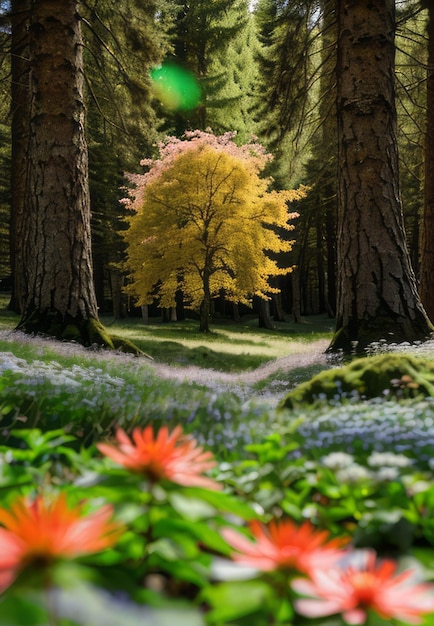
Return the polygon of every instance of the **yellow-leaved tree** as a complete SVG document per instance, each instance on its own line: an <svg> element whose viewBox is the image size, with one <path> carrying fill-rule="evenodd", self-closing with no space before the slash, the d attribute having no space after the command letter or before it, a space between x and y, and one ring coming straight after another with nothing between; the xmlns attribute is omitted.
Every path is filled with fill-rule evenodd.
<svg viewBox="0 0 434 626"><path fill-rule="evenodd" d="M125 237L127 248L126 266L129 273L128 292L137 298L138 305L150 304L156 299L162 307L174 307L176 291L181 290L187 306L200 311L200 330L208 332L211 299L223 290L228 301L250 304L253 295L266 299L278 290L269 284L270 277L288 273L292 268L283 268L270 256L290 250L293 242L282 234L293 229L291 221L298 214L289 212L287 204L305 195L305 189L280 191L271 190L272 179L260 176L271 156L259 144L251 143L239 147L234 141L234 132L216 136L209 132L191 131L182 139L170 137L159 146L159 159L141 161L148 169L147 174L132 176L135 186L132 199L128 202L132 211Z"/></svg>

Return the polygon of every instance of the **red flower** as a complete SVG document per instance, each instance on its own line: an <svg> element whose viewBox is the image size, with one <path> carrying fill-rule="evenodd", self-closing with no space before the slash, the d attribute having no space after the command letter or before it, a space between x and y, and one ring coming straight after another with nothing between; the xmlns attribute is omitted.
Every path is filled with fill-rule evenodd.
<svg viewBox="0 0 434 626"><path fill-rule="evenodd" d="M395 575L397 564L389 559L378 563L374 551L367 550L362 553L362 561L359 567L351 566L346 569L320 570L314 573L311 581L301 579L292 582L292 586L297 592L314 597L314 599L301 599L296 601L296 610L306 617L320 617L340 613L348 624L364 624L368 610L373 610L384 619L397 619L412 624L420 623L421 614L434 612L434 586L426 584L409 584L409 579L414 573L410 570Z"/></svg>
<svg viewBox="0 0 434 626"><path fill-rule="evenodd" d="M0 592L11 584L20 570L35 562L39 565L50 564L57 559L72 558L91 553L98 552L113 545L120 535L121 527L116 523L109 521L113 512L112 507L108 505L88 515L82 515L82 506L71 510L67 507L65 494L61 494L57 499L45 502L41 495L33 501L22 497L16 499L10 510L0 509L0 523L5 527L0 529Z"/></svg>
<svg viewBox="0 0 434 626"><path fill-rule="evenodd" d="M336 562L343 554L337 550L348 540L344 539L336 539L328 541L329 533L325 531L318 531L308 521L299 527L289 520L271 521L267 526L257 521L250 522L250 530L256 540L254 543L233 529L227 528L222 530L225 541L239 552L231 555L233 560L263 571L268 571L279 568L294 570L308 574L315 568L328 568Z"/></svg>
<svg viewBox="0 0 434 626"><path fill-rule="evenodd" d="M117 447L103 443L97 445L98 449L104 454L116 462L131 470L145 475L152 481L162 480L166 479L178 484L186 486L198 486L216 490L222 488L217 482L200 474L216 466L211 452L205 451L199 446L194 438L186 437L183 433L182 428L178 425L170 435L167 427L161 427L155 438L151 425L143 429L135 428L131 440L121 428L117 430L116 436L119 446Z"/></svg>

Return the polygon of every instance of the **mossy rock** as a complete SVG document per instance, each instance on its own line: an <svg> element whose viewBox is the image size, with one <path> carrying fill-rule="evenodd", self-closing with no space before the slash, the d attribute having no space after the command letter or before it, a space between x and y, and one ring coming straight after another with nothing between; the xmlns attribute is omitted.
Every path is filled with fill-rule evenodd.
<svg viewBox="0 0 434 626"><path fill-rule="evenodd" d="M280 408L293 408L297 406L351 397L355 392L362 398L368 399L377 397L392 396L404 398L420 396L434 396L434 359L419 358L403 354L390 353L382 355L360 358L345 366L324 371L292 390L281 403Z"/></svg>

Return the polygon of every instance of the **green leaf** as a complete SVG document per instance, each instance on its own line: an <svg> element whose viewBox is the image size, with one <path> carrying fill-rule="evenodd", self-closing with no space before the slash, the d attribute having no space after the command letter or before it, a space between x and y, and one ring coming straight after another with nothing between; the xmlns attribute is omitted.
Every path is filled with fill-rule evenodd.
<svg viewBox="0 0 434 626"><path fill-rule="evenodd" d="M208 548L226 554L230 552L227 544L218 532L205 523L199 522L195 522L188 520L168 518L157 520L153 527L153 532L155 537L169 537L183 545L187 537L194 538L194 542L195 546L199 543Z"/></svg>
<svg viewBox="0 0 434 626"><path fill-rule="evenodd" d="M188 496L200 497L199 498L213 506L218 510L228 512L247 520L257 517L257 515L250 505L239 500L227 493L200 488L193 487L191 488L184 488L182 492Z"/></svg>
<svg viewBox="0 0 434 626"><path fill-rule="evenodd" d="M233 583L229 582L223 583L206 588L200 595L200 600L207 603L212 607L210 611L207 615L207 622L220 624L229 621L248 615L255 612L269 604L273 596L273 589L263 581L253 580Z"/></svg>
<svg viewBox="0 0 434 626"><path fill-rule="evenodd" d="M1 622L2 626L44 626L47 622L47 615L40 600L27 598L9 594L0 600L0 608Z"/></svg>
<svg viewBox="0 0 434 626"><path fill-rule="evenodd" d="M169 496L169 500L174 509L183 516L192 520L197 520L209 518L215 515L216 511L215 507L206 502L202 499L192 497L188 497L184 494L174 491Z"/></svg>

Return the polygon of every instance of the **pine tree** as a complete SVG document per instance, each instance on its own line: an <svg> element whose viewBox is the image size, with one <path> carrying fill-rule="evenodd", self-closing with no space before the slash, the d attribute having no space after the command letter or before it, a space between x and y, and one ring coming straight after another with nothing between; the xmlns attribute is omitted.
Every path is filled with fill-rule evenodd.
<svg viewBox="0 0 434 626"><path fill-rule="evenodd" d="M234 108L243 107L242 101L245 97L240 91L247 77L240 78L236 71L237 64L236 55L240 45L250 46L252 42L248 27L250 16L248 9L248 0L199 0L193 3L173 2L178 9L177 18L169 34L173 49L167 59L174 61L192 72L198 79L201 87L202 95L200 105L193 110L170 112L161 108L161 115L167 119L162 128L164 132L181 136L186 129L200 128L204 130L210 127L215 131L217 126L223 123L228 130L239 130L229 123Z"/></svg>
<svg viewBox="0 0 434 626"><path fill-rule="evenodd" d="M363 350L369 343L383 339L395 342L421 340L427 337L433 329L420 302L406 244L400 201L394 84L394 39L395 33L394 4L393 0L374 0L367 6L360 4L349 5L343 0L337 0L338 34L337 89L337 107L339 154L338 221L338 291L336 333L329 349L351 351L353 342L357 342L357 350Z"/></svg>
<svg viewBox="0 0 434 626"><path fill-rule="evenodd" d="M434 259L434 9L431 2L424 0L421 4L428 9L427 35L428 39L428 56L426 81L427 87L427 114L425 145L424 203L420 274L420 291L422 300L430 318L434 321L434 279L433 275Z"/></svg>

